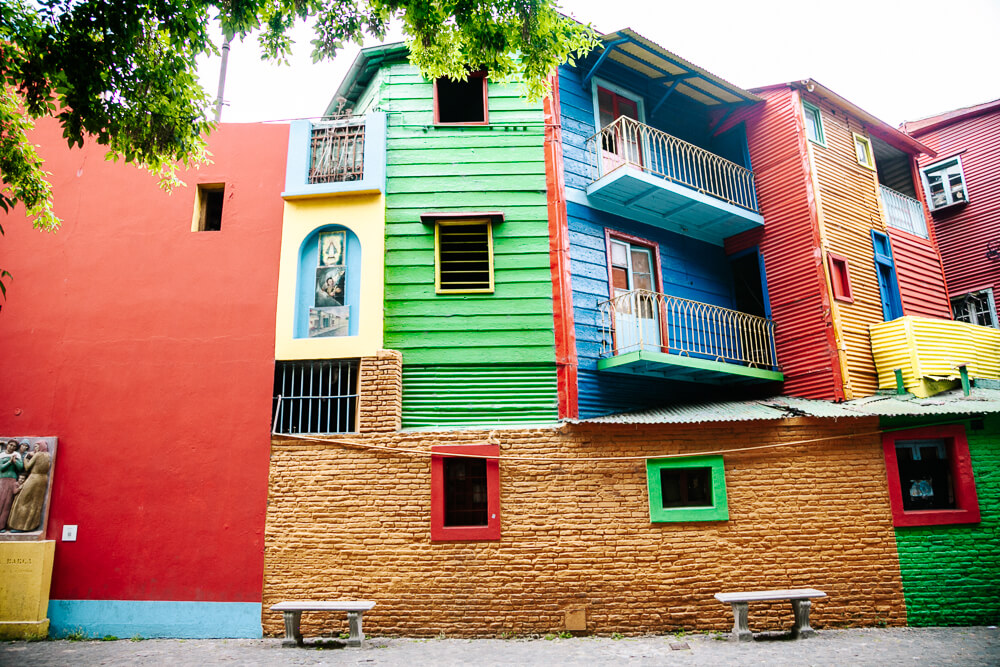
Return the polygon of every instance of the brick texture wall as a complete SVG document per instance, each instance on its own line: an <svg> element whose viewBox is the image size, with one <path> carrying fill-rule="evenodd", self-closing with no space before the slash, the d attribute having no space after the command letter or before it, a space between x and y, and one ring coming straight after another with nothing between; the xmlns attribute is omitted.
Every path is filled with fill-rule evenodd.
<svg viewBox="0 0 1000 667"><path fill-rule="evenodd" d="M878 430L875 419L789 421L660 426L582 425L520 430L370 433L323 442L277 438L273 440L266 539L263 625L267 634L282 633L281 617L267 608L284 599L372 599L378 604L365 618L366 631L372 635L473 636L561 631L568 611L584 607L589 632L630 634L684 629L727 630L733 625L730 610L711 596L719 591L816 586L830 596L813 604L813 627L906 623L906 615L879 436L841 437ZM430 450L431 445L498 443L502 455L562 457L561 463L509 460L500 462L502 538L497 542L437 543L430 542ZM587 461L593 457L694 453L828 436L834 440L724 456L730 520L723 522L650 524L644 461ZM793 623L789 604L752 604L749 619L754 630L788 628ZM331 616L305 613L302 626L307 635L331 630ZM335 615L332 628L338 632L345 620Z"/></svg>
<svg viewBox="0 0 1000 667"><path fill-rule="evenodd" d="M358 384L359 388L358 409L359 432L365 433L398 431L401 427L402 407L402 353L395 350L380 350L375 357L361 357Z"/></svg>
<svg viewBox="0 0 1000 667"><path fill-rule="evenodd" d="M896 534L909 621L910 625L1000 625L1000 415L990 415L984 419L982 430L966 429L981 515L981 523L968 525L898 528ZM919 426L914 422L894 421L889 426Z"/></svg>

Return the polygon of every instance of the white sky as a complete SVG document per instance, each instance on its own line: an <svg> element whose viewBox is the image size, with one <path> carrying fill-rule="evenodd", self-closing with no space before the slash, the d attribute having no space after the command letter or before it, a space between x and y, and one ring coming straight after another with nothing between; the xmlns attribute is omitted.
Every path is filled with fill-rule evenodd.
<svg viewBox="0 0 1000 667"><path fill-rule="evenodd" d="M1000 0L840 0L836 2L811 2L807 0L706 0L682 3L660 0L562 0L563 11L603 32L629 27L672 52L745 89L811 77L891 125L1000 98ZM354 59L358 48L345 49L334 61L312 65L309 29L300 29L290 67L261 63L254 38L232 46L227 77L223 122L249 122L309 117L321 114ZM218 80L219 58L202 63L202 82L214 98ZM389 41L402 39L398 31Z"/></svg>

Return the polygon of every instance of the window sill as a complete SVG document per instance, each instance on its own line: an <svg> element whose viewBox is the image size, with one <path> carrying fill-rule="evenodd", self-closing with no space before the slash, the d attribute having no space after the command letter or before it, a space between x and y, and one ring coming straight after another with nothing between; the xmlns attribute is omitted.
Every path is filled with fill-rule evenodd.
<svg viewBox="0 0 1000 667"><path fill-rule="evenodd" d="M917 527L922 526L971 524L980 522L980 512L978 507L972 509L942 510L917 510L905 511L893 517L893 523L895 527Z"/></svg>

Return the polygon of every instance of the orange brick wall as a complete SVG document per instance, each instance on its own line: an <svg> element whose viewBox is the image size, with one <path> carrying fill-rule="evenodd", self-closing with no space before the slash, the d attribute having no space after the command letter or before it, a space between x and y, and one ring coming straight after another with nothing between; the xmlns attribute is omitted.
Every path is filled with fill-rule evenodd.
<svg viewBox="0 0 1000 667"><path fill-rule="evenodd" d="M831 597L813 603L812 626L905 624L906 617L879 438L872 435L725 456L729 522L650 524L643 461L583 461L583 457L636 456L686 453L877 431L877 419L827 420L790 419L783 421L654 426L568 425L558 428L476 431L380 433L344 436L328 443L275 437L272 444L270 497L267 511L263 623L266 634L282 633L281 617L267 608L284 599L372 599L378 605L365 616L365 630L371 635L470 636L561 631L567 610L584 606L589 632L629 634L678 630L728 630L732 624L730 609L713 599L714 592L816 586ZM433 444L499 443L502 456L564 456L561 463L504 460L500 465L502 538L499 542L430 543L430 457L340 444L345 442L427 452ZM790 604L750 605L752 629L791 627ZM343 618L305 613L302 626L306 634L341 628Z"/></svg>
<svg viewBox="0 0 1000 667"><path fill-rule="evenodd" d="M375 357L362 357L360 363L358 386L359 390L358 420L360 433L395 431L401 429L402 405L402 354L395 350L380 350Z"/></svg>

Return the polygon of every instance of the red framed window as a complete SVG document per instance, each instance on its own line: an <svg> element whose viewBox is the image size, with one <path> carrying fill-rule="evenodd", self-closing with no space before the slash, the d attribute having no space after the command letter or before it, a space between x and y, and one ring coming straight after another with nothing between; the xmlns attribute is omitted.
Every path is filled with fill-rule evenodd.
<svg viewBox="0 0 1000 667"><path fill-rule="evenodd" d="M437 78L434 83L434 124L453 125L488 125L488 93L486 71L469 72L466 81L455 80L445 77Z"/></svg>
<svg viewBox="0 0 1000 667"><path fill-rule="evenodd" d="M500 506L499 463L495 457L499 455L499 445L465 445L461 446L432 446L431 473L431 541L472 541L499 540L501 535Z"/></svg>
<svg viewBox="0 0 1000 667"><path fill-rule="evenodd" d="M844 256L831 252L827 252L827 256L831 283L833 293L833 297L837 300L849 303L854 303L851 287L848 259Z"/></svg>
<svg viewBox="0 0 1000 667"><path fill-rule="evenodd" d="M882 434L883 450L888 478L888 486L894 526L900 527L976 523L980 521L980 513L965 429L961 424L913 429Z"/></svg>
<svg viewBox="0 0 1000 667"><path fill-rule="evenodd" d="M662 284L660 266L659 245L651 241L605 228L609 283L609 294L612 301L613 335L612 346L615 354L622 354L638 350L665 351L665 336L663 331Z"/></svg>

